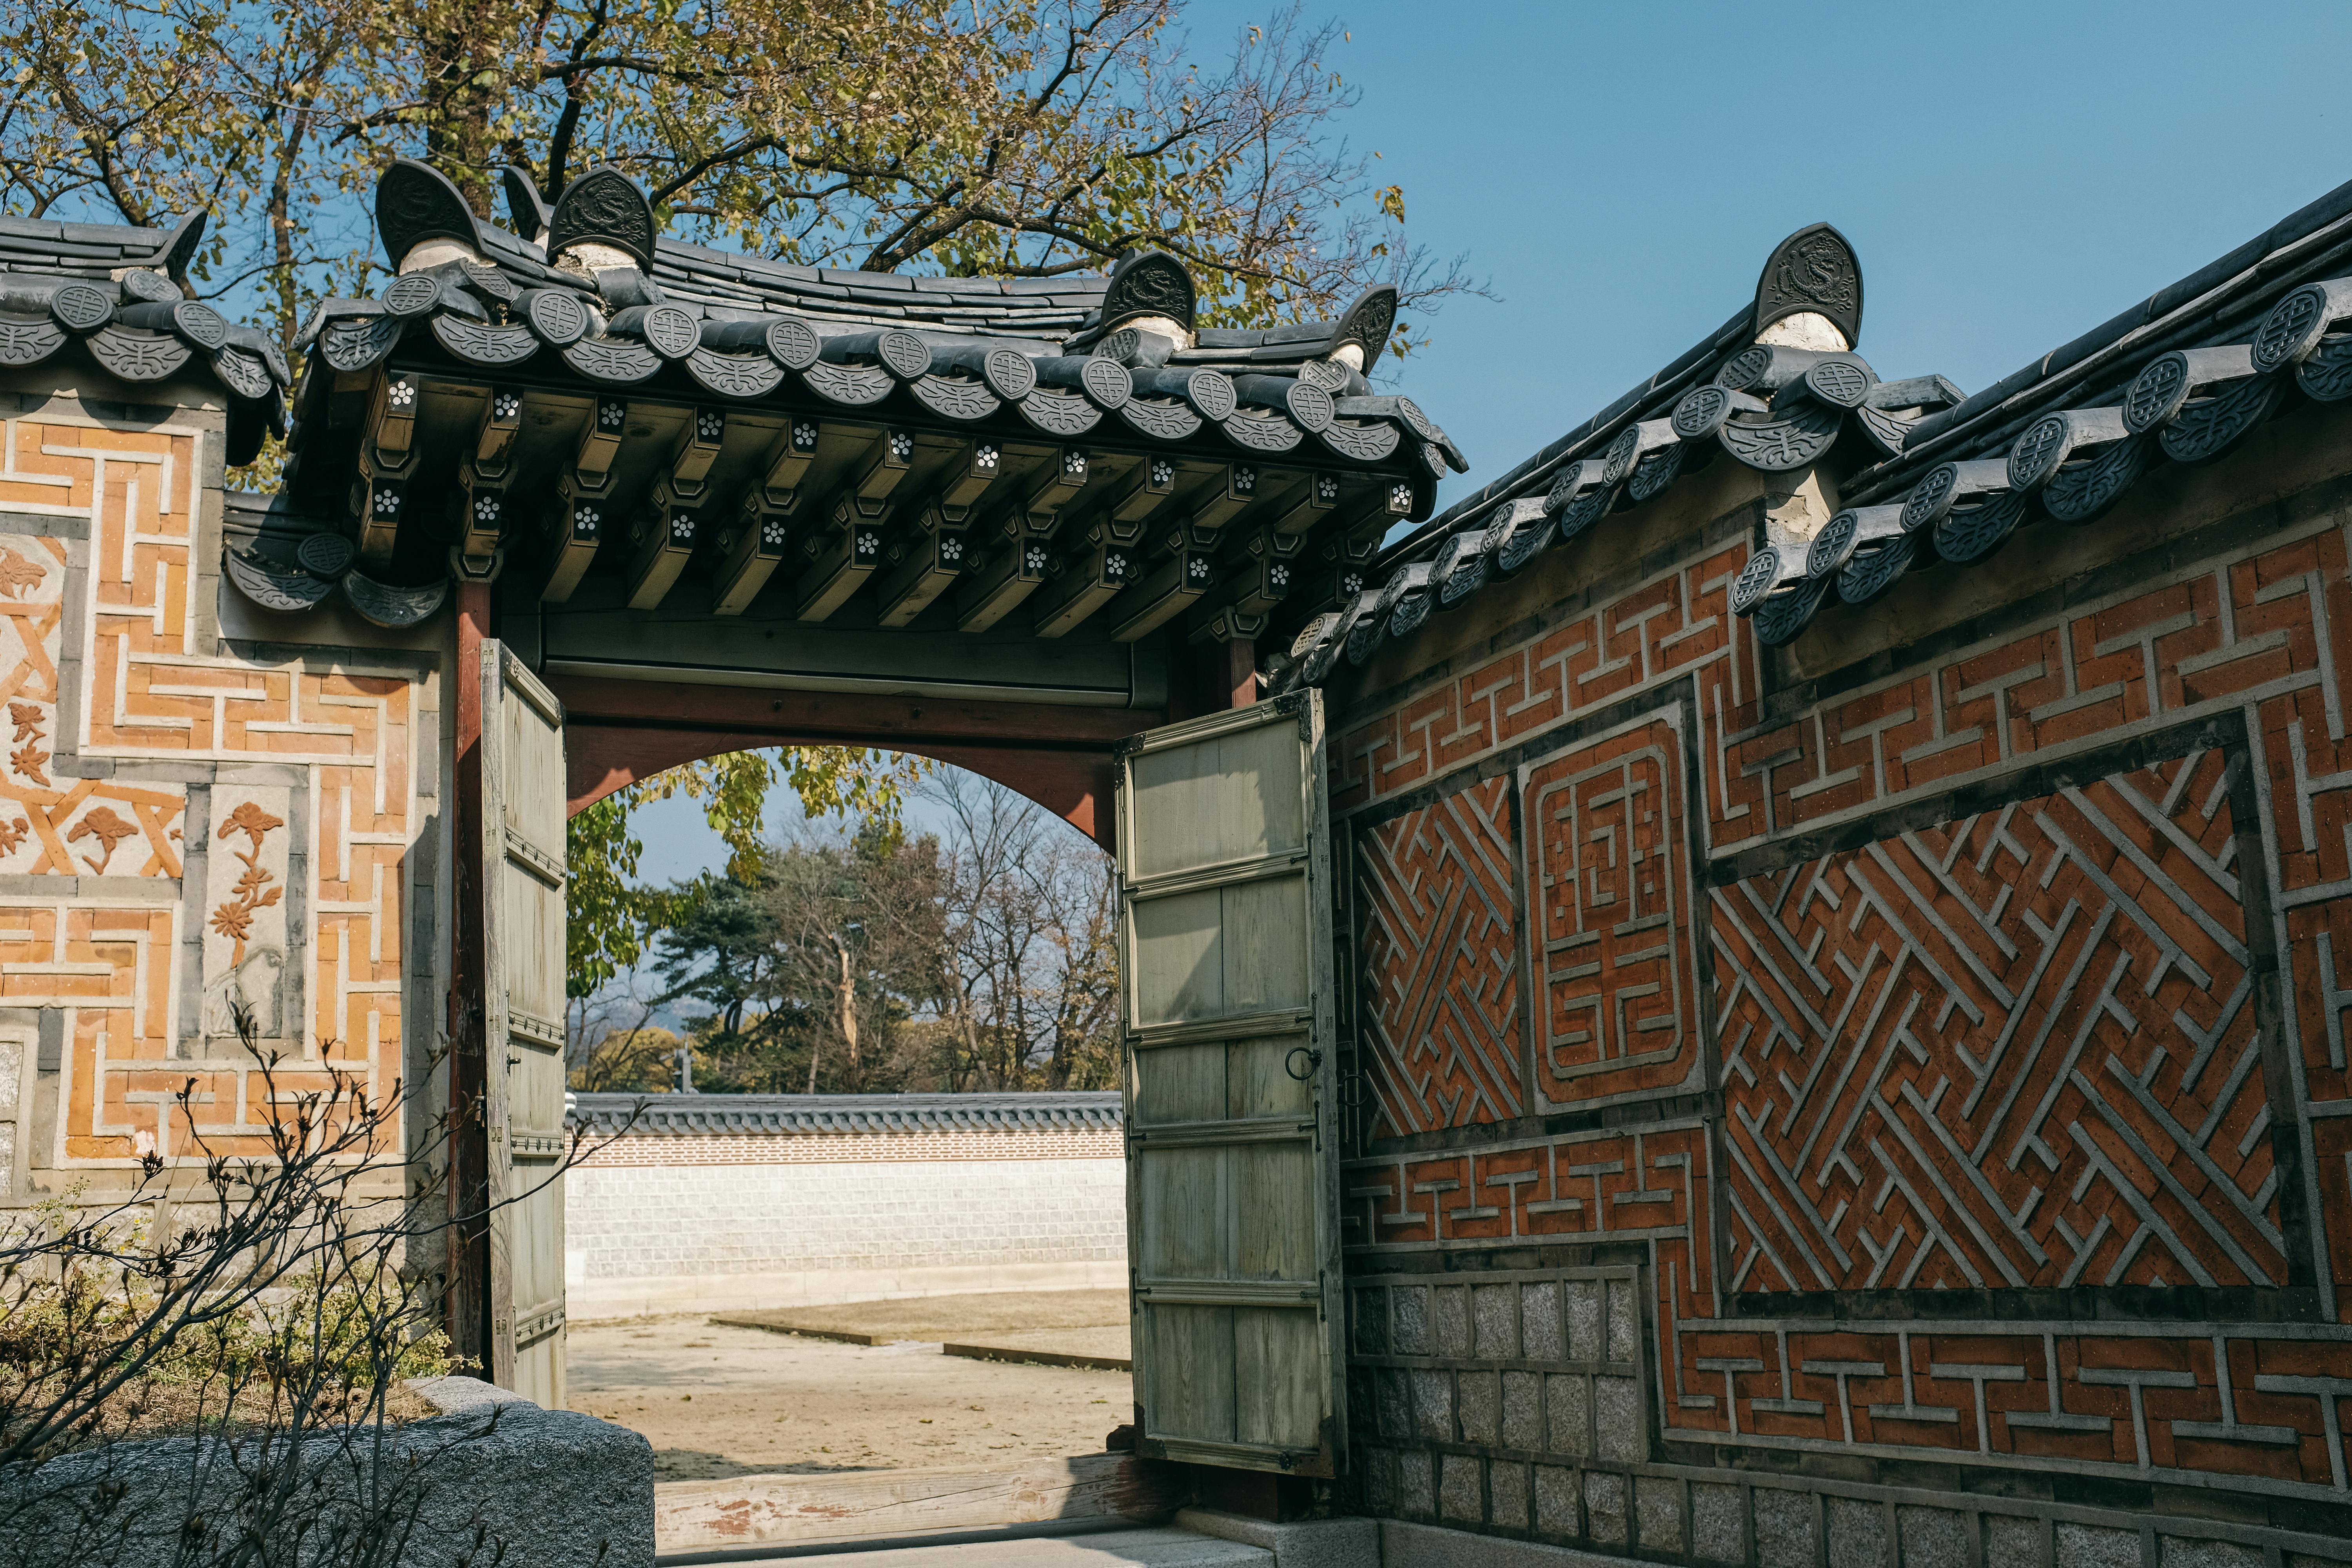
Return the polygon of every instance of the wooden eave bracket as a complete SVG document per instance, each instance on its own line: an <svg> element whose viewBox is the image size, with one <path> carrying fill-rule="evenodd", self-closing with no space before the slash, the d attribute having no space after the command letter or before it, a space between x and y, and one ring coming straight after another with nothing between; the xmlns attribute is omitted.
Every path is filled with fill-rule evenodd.
<svg viewBox="0 0 2352 1568"><path fill-rule="evenodd" d="M1128 533L1126 538L1114 537L1108 522L1089 531L1088 540L1066 559L1061 574L1036 595L1038 605L1033 623L1034 635L1045 638L1060 637L1076 627L1129 587L1140 569L1143 555L1136 536L1140 534L1141 523L1120 525Z"/></svg>
<svg viewBox="0 0 2352 1568"><path fill-rule="evenodd" d="M417 474L418 459L412 444L423 391L416 376L381 371L374 379L362 441L359 471L351 497L351 510L359 525L361 559L369 565L382 565L390 559L407 498L408 482Z"/></svg>
<svg viewBox="0 0 2352 1568"><path fill-rule="evenodd" d="M1213 569L1208 553L1185 546L1180 548L1134 586L1122 593L1110 605L1113 641L1132 642L1150 634L1203 595L1213 584Z"/></svg>
<svg viewBox="0 0 2352 1568"><path fill-rule="evenodd" d="M789 510L772 506L756 484L741 498L735 520L718 536L719 557L713 583L713 614L730 616L742 615L790 552L792 531Z"/></svg>
<svg viewBox="0 0 2352 1568"><path fill-rule="evenodd" d="M801 505L800 485L815 456L822 431L815 420L795 416L787 421L756 470L761 476L740 497L734 519L717 537L718 558L713 583L713 614L727 616L741 616L793 551L793 516Z"/></svg>
<svg viewBox="0 0 2352 1568"><path fill-rule="evenodd" d="M646 511L631 530L638 549L631 566L628 608L642 610L657 608L691 557L698 537L707 486L700 482L687 483L668 474L656 480Z"/></svg>
<svg viewBox="0 0 2352 1568"><path fill-rule="evenodd" d="M615 396L595 399L581 429L572 463L558 476L555 491L543 525L553 543L553 558L541 596L543 603L567 602L589 569L604 539L618 528L612 468L631 418L628 403Z"/></svg>
<svg viewBox="0 0 2352 1568"><path fill-rule="evenodd" d="M824 621L854 594L883 562L884 529L891 510L887 503L865 503L854 495L845 495L835 503L832 531L803 573L796 595L795 616L811 623Z"/></svg>

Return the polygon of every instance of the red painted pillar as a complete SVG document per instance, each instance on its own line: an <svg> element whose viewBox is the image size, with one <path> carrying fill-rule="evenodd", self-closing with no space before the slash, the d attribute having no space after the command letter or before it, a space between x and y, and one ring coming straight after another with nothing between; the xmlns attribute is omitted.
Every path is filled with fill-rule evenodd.
<svg viewBox="0 0 2352 1568"><path fill-rule="evenodd" d="M491 582L460 577L456 586L457 647L454 679L455 770L453 803L452 953L446 1029L450 1045L448 1116L448 1196L446 1328L455 1353L487 1363L489 1352L488 1158L484 1042L485 926L482 908L481 644L490 635Z"/></svg>
<svg viewBox="0 0 2352 1568"><path fill-rule="evenodd" d="M1231 693L1231 707L1239 708L1254 704L1257 700L1257 680L1255 658L1255 643L1253 639L1234 639L1225 643L1228 663L1228 679Z"/></svg>

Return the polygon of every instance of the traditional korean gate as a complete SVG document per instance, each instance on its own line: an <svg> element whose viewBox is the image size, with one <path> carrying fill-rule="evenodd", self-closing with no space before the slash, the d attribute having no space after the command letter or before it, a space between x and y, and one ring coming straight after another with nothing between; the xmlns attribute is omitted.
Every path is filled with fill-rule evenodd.
<svg viewBox="0 0 2352 1568"><path fill-rule="evenodd" d="M565 1401L563 1197L566 789L562 705L499 640L481 644L483 902L486 934L487 1102L490 1224L491 1373L494 1381L551 1408Z"/></svg>
<svg viewBox="0 0 2352 1568"><path fill-rule="evenodd" d="M1143 733L1119 750L1118 857L1121 881L1120 952L1128 1050L1129 1224L1139 1449L1148 1456L1318 1476L1336 1474L1343 1421L1329 863L1319 694L1310 692Z"/></svg>

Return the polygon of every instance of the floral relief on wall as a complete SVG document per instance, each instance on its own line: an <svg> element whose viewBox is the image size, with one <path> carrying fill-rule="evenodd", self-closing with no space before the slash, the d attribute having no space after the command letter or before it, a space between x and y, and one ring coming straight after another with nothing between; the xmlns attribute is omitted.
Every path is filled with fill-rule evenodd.
<svg viewBox="0 0 2352 1568"><path fill-rule="evenodd" d="M282 1040L290 1034L286 991L289 953L285 904L290 863L290 791L280 787L215 791L215 803L230 803L220 814L208 857L203 1033L215 1048L235 1044L240 1013L248 1019L257 1040Z"/></svg>

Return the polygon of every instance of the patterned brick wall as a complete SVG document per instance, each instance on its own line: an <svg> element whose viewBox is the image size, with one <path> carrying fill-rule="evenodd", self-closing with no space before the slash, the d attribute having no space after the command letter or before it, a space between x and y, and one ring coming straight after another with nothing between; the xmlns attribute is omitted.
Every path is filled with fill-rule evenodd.
<svg viewBox="0 0 2352 1568"><path fill-rule="evenodd" d="M1349 850L1360 1138L1343 1172L1349 1272L1392 1309L1399 1280L1568 1281L1625 1267L1643 1305L1640 1454L1561 1446L1524 1404L1511 1430L1462 1415L1465 1376L1488 1371L1458 1348L1428 1365L1359 1345L1351 1416L1370 1502L1393 1518L1761 1564L1786 1488L1814 1489L1810 1509L1966 1484L2032 1500L2039 1563L2052 1563L2069 1498L2228 1510L2239 1542L2279 1548L2288 1529L2352 1530L2352 1460L2340 1408L2352 1377L2352 1071L2344 1043L2352 973L2352 755L2341 684L2352 620L2345 519L2264 515L2161 557L2125 558L2091 594L1788 691L1724 599L1747 549L1706 547L1402 697L1334 715L1333 798ZM1799 1479L1740 1486L1735 1551L1702 1551L1698 1496L1720 1462ZM1425 1415L1415 1378L1450 1378L1448 1414ZM1552 1374L1522 1354L1523 1392Z"/></svg>
<svg viewBox="0 0 2352 1568"><path fill-rule="evenodd" d="M40 1131L32 1167L54 1173L254 1147L275 1110L257 1059L236 1042L232 1010L249 1008L265 1049L281 1054L278 1095L307 1089L328 1062L362 1076L380 1096L403 1074L404 924L418 817L419 674L415 662L328 648L304 662L248 658L220 638L215 605L220 435L202 411L160 412L152 419L95 417L65 400L21 400L27 412L0 420L0 1007L56 1014L60 1044L39 1065L54 1077L56 1119ZM191 1116L176 1101L192 1079Z"/></svg>

